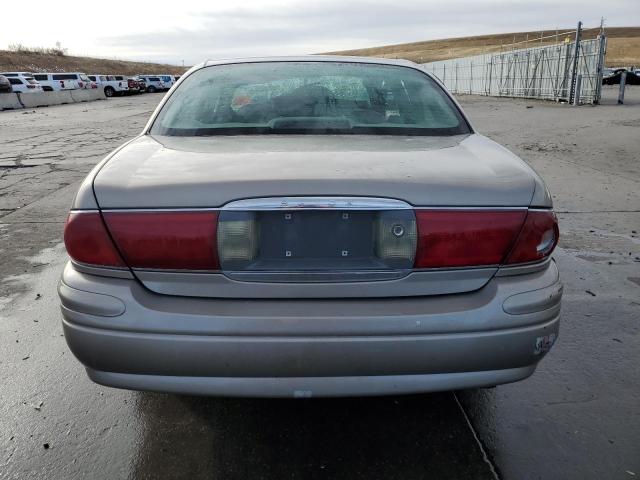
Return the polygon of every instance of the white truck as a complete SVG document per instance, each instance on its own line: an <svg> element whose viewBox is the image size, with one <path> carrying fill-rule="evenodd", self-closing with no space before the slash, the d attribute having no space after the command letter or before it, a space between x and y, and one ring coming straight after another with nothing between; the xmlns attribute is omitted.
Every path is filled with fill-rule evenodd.
<svg viewBox="0 0 640 480"><path fill-rule="evenodd" d="M128 94L129 86L126 77L120 76L97 74L93 74L88 76L89 79L97 84L99 88L103 88L106 97L111 97L117 94L120 95Z"/></svg>

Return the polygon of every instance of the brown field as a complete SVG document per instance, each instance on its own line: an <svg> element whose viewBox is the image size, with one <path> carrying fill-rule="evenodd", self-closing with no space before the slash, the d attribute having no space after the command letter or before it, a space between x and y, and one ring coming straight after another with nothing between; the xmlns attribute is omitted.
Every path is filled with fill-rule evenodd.
<svg viewBox="0 0 640 480"><path fill-rule="evenodd" d="M524 32L466 37L417 42L327 53L354 56L369 56L406 59L421 63L473 55L490 52L499 52L503 45L511 44L517 42L543 37L554 36L540 41L524 43L518 46L524 48L529 45L556 43L555 30L551 31L547 30L543 32L539 31ZM605 32L608 38L608 45L606 59L606 66L625 66L640 65L640 27L607 27ZM594 38L598 33L598 29L584 30L583 38L588 39ZM563 41L564 37L559 34L558 41ZM560 29L560 33L568 31Z"/></svg>
<svg viewBox="0 0 640 480"><path fill-rule="evenodd" d="M17 52L0 50L0 71L57 72L83 72L89 74L97 73L129 75L144 74L159 74L163 73L179 75L185 72L186 68L162 64L103 59L87 57L63 56L52 54L25 52Z"/></svg>
<svg viewBox="0 0 640 480"><path fill-rule="evenodd" d="M555 35L555 31L534 31L425 41L327 53L345 55L370 56L407 59L421 63L489 52L500 51L503 45L530 40L544 36ZM159 73L180 74L185 72L187 68L162 64L59 55L45 53L4 51L0 49L0 71L68 71L130 75ZM605 29L609 39L606 60L607 66L640 66L640 27L614 27ZM594 38L598 34L598 29L584 30L584 39ZM541 41L531 42L522 45L547 44L556 42L555 36ZM559 35L558 39L562 42L563 36Z"/></svg>

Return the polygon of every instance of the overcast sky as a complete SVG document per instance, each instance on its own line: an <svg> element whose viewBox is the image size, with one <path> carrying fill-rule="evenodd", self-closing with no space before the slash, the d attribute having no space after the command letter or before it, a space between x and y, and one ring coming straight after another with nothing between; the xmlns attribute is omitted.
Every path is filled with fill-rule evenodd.
<svg viewBox="0 0 640 480"><path fill-rule="evenodd" d="M588 26L597 26L603 15L608 26L640 26L640 0L417 0L298 0L262 1L250 0L217 2L213 0L161 0L151 1L123 0L112 2L57 2L49 0L4 0L0 9L0 50L15 42L30 46L55 46L56 42L69 49L69 54L164 62L190 65L206 59L246 56L303 54L433 39L540 29L571 28L581 19Z"/></svg>

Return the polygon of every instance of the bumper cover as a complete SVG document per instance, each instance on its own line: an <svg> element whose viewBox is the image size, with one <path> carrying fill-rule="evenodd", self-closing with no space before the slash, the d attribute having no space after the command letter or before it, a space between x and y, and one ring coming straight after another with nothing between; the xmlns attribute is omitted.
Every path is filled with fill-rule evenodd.
<svg viewBox="0 0 640 480"><path fill-rule="evenodd" d="M551 263L547 270L528 275L495 278L483 289L467 294L392 300L231 300L193 299L153 294L133 280L107 278L83 274L68 265L60 286L65 337L73 353L87 368L90 378L99 383L116 387L193 394L245 396L325 396L409 393L485 386L517 381L530 375L558 335L561 289L555 264Z"/></svg>

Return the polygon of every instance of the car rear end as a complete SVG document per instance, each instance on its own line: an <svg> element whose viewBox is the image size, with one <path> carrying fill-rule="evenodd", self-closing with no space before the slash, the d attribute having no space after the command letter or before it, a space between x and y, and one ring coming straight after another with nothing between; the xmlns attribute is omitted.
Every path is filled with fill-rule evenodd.
<svg viewBox="0 0 640 480"><path fill-rule="evenodd" d="M160 78L156 76L149 76L145 78L147 86L147 92L153 93L166 90L164 82Z"/></svg>
<svg viewBox="0 0 640 480"><path fill-rule="evenodd" d="M7 77L11 85L13 92L20 93L39 93L43 91L43 90L39 83L31 77Z"/></svg>
<svg viewBox="0 0 640 480"><path fill-rule="evenodd" d="M0 93L12 93L13 91L11 84L7 77L0 75Z"/></svg>
<svg viewBox="0 0 640 480"><path fill-rule="evenodd" d="M130 94L137 93L135 94L140 93L140 88L139 84L137 80L133 78L127 78L127 80L128 90Z"/></svg>
<svg viewBox="0 0 640 480"><path fill-rule="evenodd" d="M126 77L119 75L115 76L114 77L114 88L115 86L117 92L121 95L125 95L129 93L129 85Z"/></svg>
<svg viewBox="0 0 640 480"><path fill-rule="evenodd" d="M301 397L408 393L488 386L529 377L557 338L562 288L551 254L558 240L557 223L545 185L520 159L473 132L457 106L439 84L413 65L346 61L292 61L290 66L267 62L197 68L159 108L146 131L95 168L81 188L64 231L70 259L59 286L67 342L94 381L115 387L197 394ZM211 111L202 101L217 105Z"/></svg>
<svg viewBox="0 0 640 480"><path fill-rule="evenodd" d="M38 81L37 81L32 77L26 77L23 79L26 83L27 92L34 93L40 93L44 91L42 87Z"/></svg>
<svg viewBox="0 0 640 480"><path fill-rule="evenodd" d="M136 80L139 90L140 93L146 93L147 91L147 83L145 79L140 77L136 78Z"/></svg>

